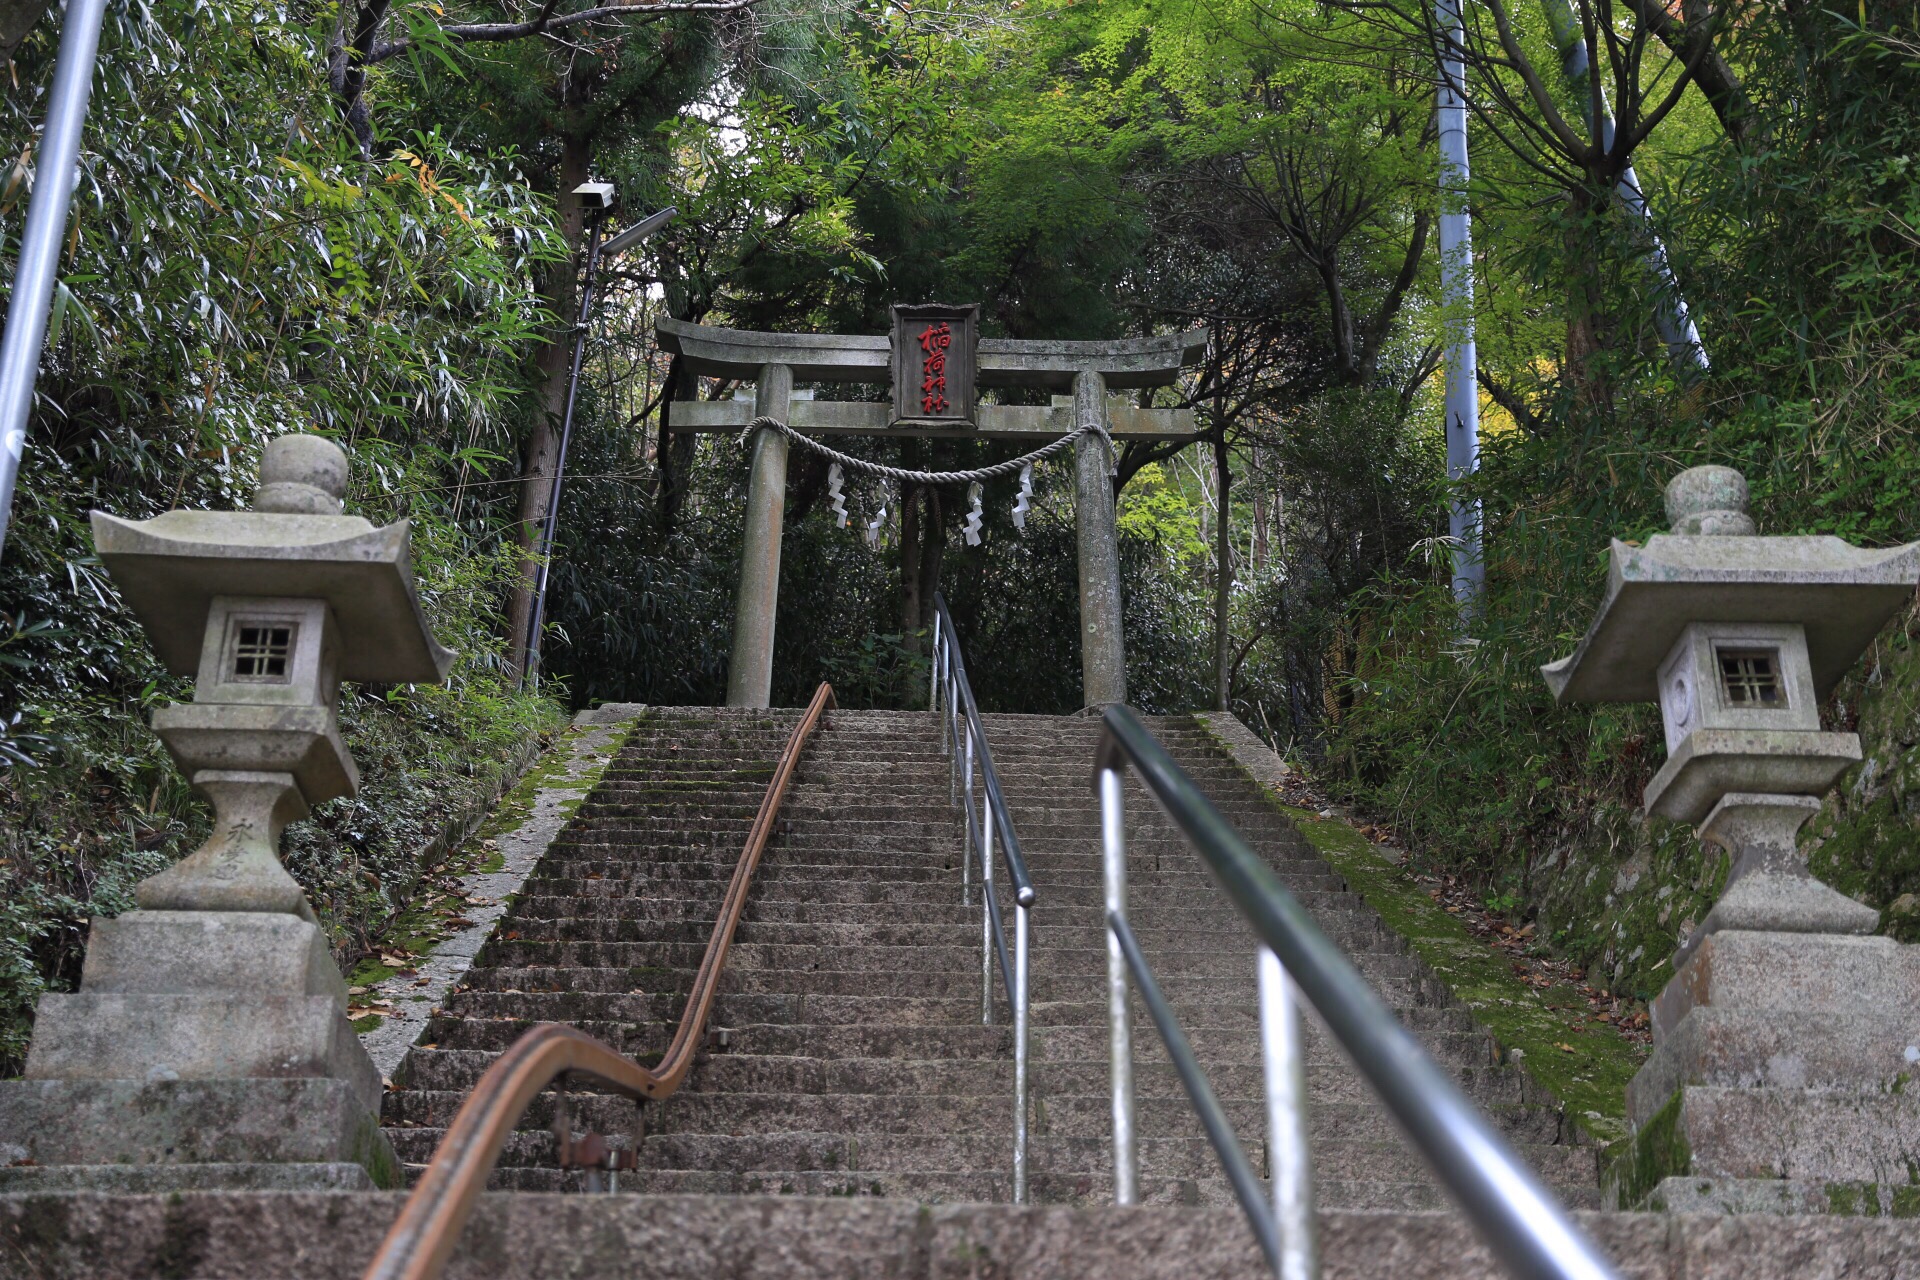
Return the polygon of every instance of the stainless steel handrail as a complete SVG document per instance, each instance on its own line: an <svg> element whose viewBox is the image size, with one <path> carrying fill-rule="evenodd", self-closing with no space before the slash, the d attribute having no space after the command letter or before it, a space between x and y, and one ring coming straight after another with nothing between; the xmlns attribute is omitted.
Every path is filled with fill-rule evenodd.
<svg viewBox="0 0 1920 1280"><path fill-rule="evenodd" d="M1516 1275L1543 1280L1617 1280L1617 1272L1442 1068L1433 1061L1272 870L1245 842L1128 707L1107 709L1093 778L1101 803L1108 931L1116 1201L1134 1204L1138 1195L1128 983L1133 976L1164 1038L1172 1025L1168 1048L1206 1123L1205 1081L1180 1035L1125 920L1125 842L1122 776L1129 765L1187 838L1261 942L1258 976L1273 1193L1271 1209L1244 1193L1229 1152L1247 1162L1229 1133L1223 1143L1207 1125L1263 1248L1282 1280L1311 1280L1317 1273L1304 1096L1304 1065L1294 992L1302 993L1499 1259Z"/></svg>
<svg viewBox="0 0 1920 1280"><path fill-rule="evenodd" d="M1035 893L981 722L958 642L957 631L942 595L935 593L930 707L941 716L943 750L950 756L950 791L964 815L963 903L971 903L971 874L977 857L980 872L982 905L982 1024L991 1025L993 1018L993 972L996 958L1014 1023L1015 1104L1012 1196L1014 1203L1026 1203L1028 1176L1029 955L1030 915ZM994 845L996 832L1013 894L1015 913L1013 950L1009 956L1002 910L994 885ZM976 804L974 778L977 761L985 812Z"/></svg>

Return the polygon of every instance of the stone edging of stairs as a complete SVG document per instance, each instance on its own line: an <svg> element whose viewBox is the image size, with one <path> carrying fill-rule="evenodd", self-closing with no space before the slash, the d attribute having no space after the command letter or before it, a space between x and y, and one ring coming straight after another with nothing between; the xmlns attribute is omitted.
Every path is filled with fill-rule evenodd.
<svg viewBox="0 0 1920 1280"><path fill-rule="evenodd" d="M471 921L422 956L412 973L396 974L370 986L365 999L389 1001L396 1011L359 1036L384 1078L390 1078L453 987L461 980L532 869L595 785L624 740L628 725L646 709L638 704L620 704L578 714L558 742L546 750L508 791L467 822L460 838L449 841L449 849L480 833L495 842L502 865L497 871L476 871L458 879L461 894L475 902L463 917Z"/></svg>
<svg viewBox="0 0 1920 1280"><path fill-rule="evenodd" d="M1609 1030L1577 1030L1562 1011L1512 974L1510 961L1478 940L1411 881L1405 870L1340 816L1328 817L1288 804L1276 794L1277 762L1271 750L1231 713L1195 713L1195 721L1259 788L1264 796L1433 971L1435 975L1493 1036L1502 1059L1518 1066L1562 1103L1568 1121L1590 1140L1603 1145L1628 1136L1624 1088L1644 1060L1644 1050Z"/></svg>

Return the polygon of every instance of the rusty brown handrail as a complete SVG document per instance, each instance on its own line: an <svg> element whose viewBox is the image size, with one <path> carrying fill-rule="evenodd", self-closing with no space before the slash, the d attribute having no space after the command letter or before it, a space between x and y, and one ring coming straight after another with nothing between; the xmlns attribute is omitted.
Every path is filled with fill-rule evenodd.
<svg viewBox="0 0 1920 1280"><path fill-rule="evenodd" d="M804 746L826 710L835 705L831 685L822 683L786 744L735 870L676 1034L657 1068L645 1068L589 1035L562 1024L543 1023L524 1033L482 1076L448 1128L433 1157L363 1276L363 1280L435 1280L441 1273L509 1136L531 1102L553 1079L568 1072L592 1078L611 1091L639 1102L667 1099L681 1086L690 1070L749 889Z"/></svg>

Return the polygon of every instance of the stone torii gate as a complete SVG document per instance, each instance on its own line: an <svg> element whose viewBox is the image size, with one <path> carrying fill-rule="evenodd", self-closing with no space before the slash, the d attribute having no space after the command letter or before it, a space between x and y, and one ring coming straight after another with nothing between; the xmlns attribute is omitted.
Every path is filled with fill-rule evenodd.
<svg viewBox="0 0 1920 1280"><path fill-rule="evenodd" d="M977 337L978 306L895 306L892 335L777 334L719 328L665 319L657 323L658 344L681 359L686 373L754 382L755 401L673 401L667 427L674 433L743 431L758 417L776 418L802 434L1009 439L1038 447L1081 429L1074 458L1084 703L1093 707L1126 701L1117 535L1107 436L1125 440L1188 440L1197 433L1191 409L1145 409L1109 401L1108 391L1167 385L1203 354L1210 336L1204 327L1175 335L1107 341L1020 340ZM765 426L754 433L728 685L728 706L763 708L769 705L789 439ZM893 403L800 400L793 398L794 382L892 384ZM1041 388L1055 394L1051 406L979 404L975 387Z"/></svg>

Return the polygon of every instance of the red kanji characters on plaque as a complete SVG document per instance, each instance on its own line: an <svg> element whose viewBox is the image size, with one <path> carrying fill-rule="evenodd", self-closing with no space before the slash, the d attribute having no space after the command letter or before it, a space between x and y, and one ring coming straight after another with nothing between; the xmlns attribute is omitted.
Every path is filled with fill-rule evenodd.
<svg viewBox="0 0 1920 1280"><path fill-rule="evenodd" d="M919 336L918 340L923 352L923 374L920 388L922 412L929 414L944 412L949 403L945 395L947 350L952 340L950 324L943 322L928 325Z"/></svg>
<svg viewBox="0 0 1920 1280"><path fill-rule="evenodd" d="M887 345L891 392L891 421L941 428L971 428L976 400L978 305L925 304L893 304Z"/></svg>

